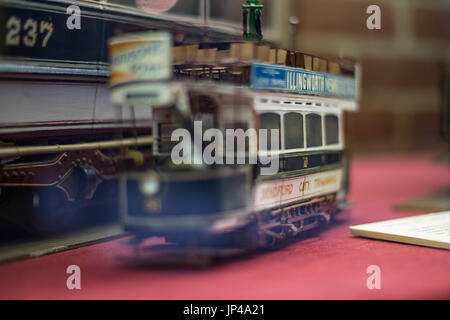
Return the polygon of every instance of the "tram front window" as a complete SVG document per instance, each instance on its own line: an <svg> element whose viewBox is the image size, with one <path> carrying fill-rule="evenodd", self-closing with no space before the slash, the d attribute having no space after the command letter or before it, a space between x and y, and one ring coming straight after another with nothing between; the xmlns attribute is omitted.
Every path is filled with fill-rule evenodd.
<svg viewBox="0 0 450 320"><path fill-rule="evenodd" d="M212 128L216 128L218 125L218 117L217 119L218 111L218 106L216 102L212 98L208 96L201 95L199 96L190 96L190 103L192 114L192 121L201 121L202 125L202 129L205 130Z"/></svg>

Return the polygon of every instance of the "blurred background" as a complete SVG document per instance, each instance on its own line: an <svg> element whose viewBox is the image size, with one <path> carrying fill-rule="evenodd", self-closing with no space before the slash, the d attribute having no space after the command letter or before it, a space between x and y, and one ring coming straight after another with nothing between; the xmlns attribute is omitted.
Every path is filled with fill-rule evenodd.
<svg viewBox="0 0 450 320"><path fill-rule="evenodd" d="M353 58L359 61L362 68L360 112L348 114L347 125L347 143L354 153L389 153L420 152L440 148L447 150L449 144L443 137L444 120L449 125L443 116L444 92L444 80L450 73L450 0L405 0L385 1L363 0L266 0L259 2L265 5L263 17L263 31L265 39L275 42L279 45L319 55L327 55ZM241 6L245 0L209 0L209 23L220 24L234 27L238 33L241 26ZM202 19L204 0L180 0L166 14L187 15L197 19ZM368 5L378 5L381 10L381 30L369 30L366 26L366 21L369 16L366 12ZM290 28L290 22L298 19L297 28Z"/></svg>

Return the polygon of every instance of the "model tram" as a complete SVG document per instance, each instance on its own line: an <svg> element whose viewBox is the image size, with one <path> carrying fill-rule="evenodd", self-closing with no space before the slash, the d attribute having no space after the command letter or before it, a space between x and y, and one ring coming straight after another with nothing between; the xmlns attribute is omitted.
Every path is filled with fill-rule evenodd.
<svg viewBox="0 0 450 320"><path fill-rule="evenodd" d="M152 145L144 149L152 153L153 162L122 172L120 179L122 221L125 229L135 234L138 240L153 236L164 236L166 241L188 246L210 246L251 248L267 246L331 221L345 200L348 183L348 171L344 140L343 111L357 109L355 75L337 75L305 69L303 55L297 52L286 53L294 56L302 57L302 61L276 64L276 58L283 50L252 42L236 43L201 43L194 46L174 46L171 52L158 52L150 47L165 48L170 40L159 34L137 34L113 39L110 44L113 64L112 71L122 75L112 77L112 103L123 112L142 109L152 114ZM229 129L247 133L241 142L244 148L236 148L238 141L229 148L225 143L215 144L215 162L197 161L214 140L205 133L214 128L223 133L215 136L225 137ZM174 151L179 140L174 138L178 129L187 129L188 146L200 142L200 147L188 149L186 161L174 160ZM280 133L275 144L272 136L268 137L266 146L261 144L261 133L275 130ZM263 173L270 164L263 157L277 159L278 169L270 174ZM153 53L151 62L131 51L146 48ZM250 142L252 129L257 133L257 148L253 149ZM122 58L114 65L115 58L124 54L134 58L125 62ZM158 60L157 55L167 58L165 62ZM260 56L262 50L267 50L267 55ZM250 163L253 155L258 161ZM172 56L173 63L166 61ZM226 163L220 159L233 160ZM200 124L203 131L197 131Z"/></svg>

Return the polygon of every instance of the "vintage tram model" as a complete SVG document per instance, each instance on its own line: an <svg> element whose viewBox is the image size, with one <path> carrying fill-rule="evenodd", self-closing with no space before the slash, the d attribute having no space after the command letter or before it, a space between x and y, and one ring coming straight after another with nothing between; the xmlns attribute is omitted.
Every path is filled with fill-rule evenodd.
<svg viewBox="0 0 450 320"><path fill-rule="evenodd" d="M275 48L259 42L210 42L170 47L170 36L162 33L143 33L122 36L111 40L110 47L112 63L111 82L112 103L124 114L147 111L151 115L152 141L144 150L151 153L152 160L123 171L120 177L121 219L126 230L135 233L137 241L153 236L162 236L169 242L188 247L229 247L252 248L266 247L331 221L344 202L348 188L348 168L344 142L343 111L357 109L357 85L355 69L346 69L337 61L309 56L299 52Z"/></svg>

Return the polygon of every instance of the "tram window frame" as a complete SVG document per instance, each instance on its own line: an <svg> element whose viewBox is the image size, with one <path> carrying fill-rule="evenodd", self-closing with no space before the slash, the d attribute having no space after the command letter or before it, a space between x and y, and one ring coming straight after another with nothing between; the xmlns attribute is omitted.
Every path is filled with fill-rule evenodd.
<svg viewBox="0 0 450 320"><path fill-rule="evenodd" d="M339 145L341 141L340 132L340 126L341 128L340 122L340 118L338 114L330 113L328 113L323 115L324 128L325 132L325 145L328 146ZM334 132L333 133L333 138L331 142L329 142L329 129L327 121L327 119L331 118L331 117L336 119L336 123L335 121L336 127L332 129L336 131Z"/></svg>
<svg viewBox="0 0 450 320"><path fill-rule="evenodd" d="M324 147L323 130L322 115L319 113L314 112L310 112L305 114L305 118L306 138L306 148L309 149L316 148L320 148ZM312 117L313 117L318 120L316 124L319 126L315 131L311 137L310 128L312 127L309 121ZM319 142L321 143L317 144L310 145L310 140L314 140L309 138L315 136L317 136L314 141L315 142ZM320 136L317 134L320 133Z"/></svg>
<svg viewBox="0 0 450 320"><path fill-rule="evenodd" d="M263 128L261 125L261 117L265 115L270 115L268 114L276 115L278 118L278 128L272 128L268 129L267 135L267 147L266 149L262 149L260 148L259 139L259 134L258 137L258 150L261 151L267 152L271 151L275 152L279 152L283 150L282 143L282 114L279 113L274 111L268 111L266 112L262 112L258 114L258 117L259 129L266 129L268 128ZM271 134L270 130L272 130L273 129L278 129L279 131L279 145L278 149L272 149L271 138Z"/></svg>
<svg viewBox="0 0 450 320"><path fill-rule="evenodd" d="M291 151L294 150L303 150L305 147L305 129L304 131L305 123L305 118L303 113L296 111L289 111L284 113L283 114L283 146L284 146L283 150ZM286 122L286 118L290 115L296 115L300 117L300 128L296 135L294 135L290 138L297 136L300 143L300 145L298 146L287 146L287 136L288 136L287 132L287 128L292 126L287 126Z"/></svg>

